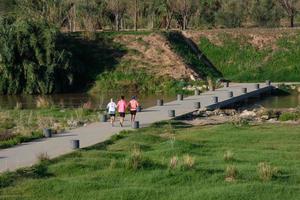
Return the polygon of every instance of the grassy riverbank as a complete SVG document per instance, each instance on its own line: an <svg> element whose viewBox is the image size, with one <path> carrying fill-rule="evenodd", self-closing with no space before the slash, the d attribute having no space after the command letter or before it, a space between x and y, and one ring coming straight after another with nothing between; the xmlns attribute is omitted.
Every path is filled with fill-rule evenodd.
<svg viewBox="0 0 300 200"><path fill-rule="evenodd" d="M7 148L21 143L26 142L43 137L42 132L43 128L52 128L55 132L59 133L69 129L84 125L86 123L92 122L97 120L97 112L87 109L82 108L72 109L64 109L52 107L47 108L39 109L32 109L20 110L16 109L0 110L0 148Z"/></svg>
<svg viewBox="0 0 300 200"><path fill-rule="evenodd" d="M300 178L299 169L300 165L299 154L300 126L280 125L262 125L237 127L230 124L215 126L195 127L175 122L171 123L160 123L148 128L136 131L126 132L114 137L109 141L71 154L51 161L44 160L41 164L32 168L24 169L2 175L0 179L0 194L2 198L16 199L20 198L41 199L159 199L246 199L298 199L299 195Z"/></svg>
<svg viewBox="0 0 300 200"><path fill-rule="evenodd" d="M276 29L272 30L257 29L251 30L242 30L237 29L236 32L232 31L223 31L210 32L207 37L202 35L199 41L199 46L207 56L223 74L228 79L239 82L252 82L268 80L283 82L295 82L300 81L300 77L298 75L300 71L299 58L298 56L300 52L299 46L300 44L300 35L298 30L280 30Z"/></svg>

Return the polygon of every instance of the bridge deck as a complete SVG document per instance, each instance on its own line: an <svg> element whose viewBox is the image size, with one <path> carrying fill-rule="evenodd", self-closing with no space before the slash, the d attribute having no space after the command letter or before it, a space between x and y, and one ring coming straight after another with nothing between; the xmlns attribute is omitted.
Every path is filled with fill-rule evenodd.
<svg viewBox="0 0 300 200"><path fill-rule="evenodd" d="M11 148L0 150L0 172L11 171L19 168L33 165L38 161L37 156L42 153L47 153L51 159L52 158L60 156L69 153L73 151L70 146L70 140L76 139L80 139L80 146L83 148L102 142L108 139L113 135L123 130L131 129L130 122L126 121L126 124L124 128L116 127L112 128L109 123L93 123L85 127L77 128L66 133L57 135L52 138L36 140L36 141L21 144ZM194 104L196 102L201 102L201 107L207 107L213 109L219 107L223 107L236 102L242 101L248 98L253 97L272 90L273 86L269 86L265 84L260 84L260 89L256 89L254 84L232 84L231 87L218 89L216 91L206 92L198 96L191 96L186 98L182 101L175 101L167 103L163 106L157 106L149 108L138 114L137 119L143 128L155 122L172 119L168 115L168 110L176 110L176 116L184 115L195 111ZM215 104L212 100L213 95L219 97L219 103ZM248 91L245 95L240 88L247 88ZM229 91L233 92L234 97L230 98L228 96Z"/></svg>

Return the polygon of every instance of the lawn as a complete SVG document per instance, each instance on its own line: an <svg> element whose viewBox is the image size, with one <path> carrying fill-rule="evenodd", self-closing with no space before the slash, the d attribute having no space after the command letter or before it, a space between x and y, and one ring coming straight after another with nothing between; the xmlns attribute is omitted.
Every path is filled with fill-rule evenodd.
<svg viewBox="0 0 300 200"><path fill-rule="evenodd" d="M35 167L4 174L0 178L0 199L126 199L130 200L137 199L153 199L157 200L176 199L262 199L266 200L299 199L300 177L300 126L280 125L258 125L254 126L246 125L238 127L231 124L217 125L219 126L194 127L177 122L153 124L150 128L141 129L137 131L124 132L108 141L90 148L81 150L51 161L43 161ZM258 173L258 165L263 162L265 167L260 169L261 174Z"/></svg>

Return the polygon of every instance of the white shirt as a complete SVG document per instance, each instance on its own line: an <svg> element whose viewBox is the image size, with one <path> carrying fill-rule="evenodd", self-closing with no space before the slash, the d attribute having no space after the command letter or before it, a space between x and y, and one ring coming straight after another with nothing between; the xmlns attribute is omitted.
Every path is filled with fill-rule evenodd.
<svg viewBox="0 0 300 200"><path fill-rule="evenodd" d="M108 112L111 113L115 113L116 111L117 106L114 102L110 102L107 106Z"/></svg>

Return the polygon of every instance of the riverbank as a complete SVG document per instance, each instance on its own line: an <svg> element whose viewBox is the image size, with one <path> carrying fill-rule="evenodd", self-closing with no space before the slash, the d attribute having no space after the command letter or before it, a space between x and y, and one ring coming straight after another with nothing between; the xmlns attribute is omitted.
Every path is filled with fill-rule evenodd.
<svg viewBox="0 0 300 200"><path fill-rule="evenodd" d="M44 128L51 128L54 134L58 134L81 126L85 126L89 123L97 121L99 119L98 116L100 111L93 110L87 107L83 107L74 109L53 107L36 109L25 109L27 110L19 109L0 109L0 149L7 148L14 146L21 143L28 142L44 137L43 132Z"/></svg>
<svg viewBox="0 0 300 200"><path fill-rule="evenodd" d="M141 129L137 131L127 131L113 137L107 142L49 161L45 155L40 159L41 163L32 168L21 169L16 172L3 174L0 178L0 193L2 197L15 198L27 197L33 199L47 198L52 199L121 199L195 199L199 198L214 199L241 199L246 197L251 200L262 198L280 200L284 198L297 199L299 195L299 175L298 170L300 163L298 156L299 148L299 136L300 126L278 125L263 124L254 126L250 125L236 126L232 124L226 124L215 126L194 126L172 121L170 122L157 123L148 128Z"/></svg>

